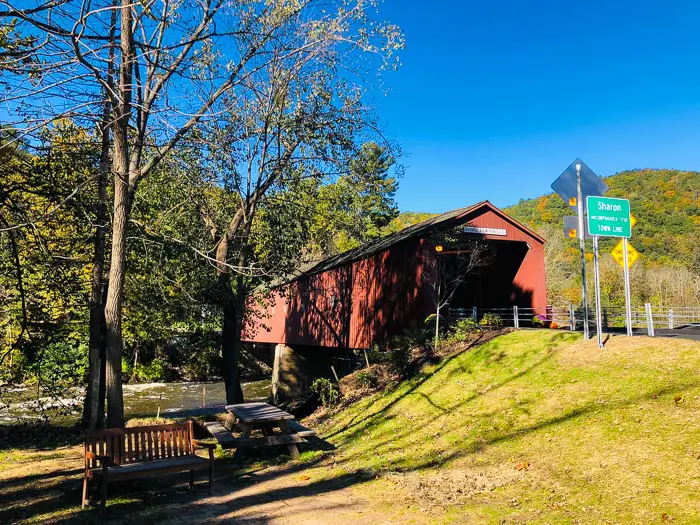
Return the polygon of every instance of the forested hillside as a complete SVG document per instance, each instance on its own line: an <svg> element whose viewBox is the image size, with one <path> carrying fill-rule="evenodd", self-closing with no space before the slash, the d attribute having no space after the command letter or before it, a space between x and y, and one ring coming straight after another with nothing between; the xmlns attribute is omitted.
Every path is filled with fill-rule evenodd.
<svg viewBox="0 0 700 525"><path fill-rule="evenodd" d="M630 199L633 214L639 220L633 231L632 244L643 256L647 263L681 264L700 273L700 172L668 170L630 170L604 178L609 187L608 196ZM561 227L563 215L574 215L557 194L548 194L535 199L523 200L505 210L513 217L535 228L541 228L549 225Z"/></svg>

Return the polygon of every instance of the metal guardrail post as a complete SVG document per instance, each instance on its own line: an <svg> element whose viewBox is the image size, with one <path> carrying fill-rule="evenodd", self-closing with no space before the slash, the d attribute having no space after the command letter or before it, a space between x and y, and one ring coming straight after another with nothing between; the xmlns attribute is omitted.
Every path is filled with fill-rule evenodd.
<svg viewBox="0 0 700 525"><path fill-rule="evenodd" d="M645 306L647 326L648 335L651 337L655 337L654 330L652 311L651 304L646 302Z"/></svg>
<svg viewBox="0 0 700 525"><path fill-rule="evenodd" d="M668 316L668 328L670 329L674 329L674 316L673 309L669 309Z"/></svg>
<svg viewBox="0 0 700 525"><path fill-rule="evenodd" d="M473 313L472 311L473 316L473 320L476 324L477 322L478 315L477 311L477 307L475 306L473 306Z"/></svg>
<svg viewBox="0 0 700 525"><path fill-rule="evenodd" d="M514 328L518 329L519 327L519 325L518 308L516 304L514 307L513 305L514 323Z"/></svg>
<svg viewBox="0 0 700 525"><path fill-rule="evenodd" d="M569 307L570 325L570 329L571 331L575 331L576 327L575 312L575 307L573 303L570 303Z"/></svg>

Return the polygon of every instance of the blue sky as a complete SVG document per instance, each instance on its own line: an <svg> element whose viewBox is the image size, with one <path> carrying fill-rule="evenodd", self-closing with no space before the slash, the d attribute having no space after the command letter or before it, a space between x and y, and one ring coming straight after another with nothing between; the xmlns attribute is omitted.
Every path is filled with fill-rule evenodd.
<svg viewBox="0 0 700 525"><path fill-rule="evenodd" d="M401 26L406 35L407 48L402 54L403 67L384 76L390 93L376 99L377 112L387 135L402 144L406 169L397 197L401 211L445 211L487 198L500 207L551 191L548 185L578 156L601 176L632 168L671 168L700 170L700 3L696 0L619 0L575 2L547 0L446 1L385 0L380 9L383 17Z"/></svg>

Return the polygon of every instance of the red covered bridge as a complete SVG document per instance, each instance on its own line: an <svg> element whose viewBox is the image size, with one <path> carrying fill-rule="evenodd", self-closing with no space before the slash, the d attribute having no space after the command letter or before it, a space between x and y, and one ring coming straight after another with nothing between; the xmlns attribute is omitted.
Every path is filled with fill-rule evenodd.
<svg viewBox="0 0 700 525"><path fill-rule="evenodd" d="M421 326L428 315L436 311L428 284L431 259L437 256L431 237L434 233L464 226L460 230L465 238L479 239L489 250L488 264L480 265L457 291L449 305L453 308L489 308L515 305L545 310L546 302L546 288L544 264L544 239L485 200L475 205L442 214L388 236L316 263L276 286L271 297L250 307L243 339L247 342L277 345L275 368L279 368L279 361L285 359L284 352L305 355L304 362L326 361L319 354L329 354L335 349L363 349L385 341L409 328Z"/></svg>

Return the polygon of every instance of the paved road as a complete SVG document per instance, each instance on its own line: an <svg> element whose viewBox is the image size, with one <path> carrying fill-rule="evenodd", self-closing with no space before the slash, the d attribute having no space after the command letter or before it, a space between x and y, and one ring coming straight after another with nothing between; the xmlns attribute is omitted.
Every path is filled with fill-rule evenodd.
<svg viewBox="0 0 700 525"><path fill-rule="evenodd" d="M660 328L655 328L655 336L659 337L680 338L700 341L700 325L690 325L679 327L674 329ZM605 333L622 334L626 333L625 328L610 328L604 331ZM647 335L647 330L644 328L633 328L633 335ZM591 337L595 337L595 327L592 325Z"/></svg>
<svg viewBox="0 0 700 525"><path fill-rule="evenodd" d="M675 337L700 341L700 326L695 325L691 326L680 327L672 330L666 329L659 329L655 330L655 335L659 336L668 337Z"/></svg>

